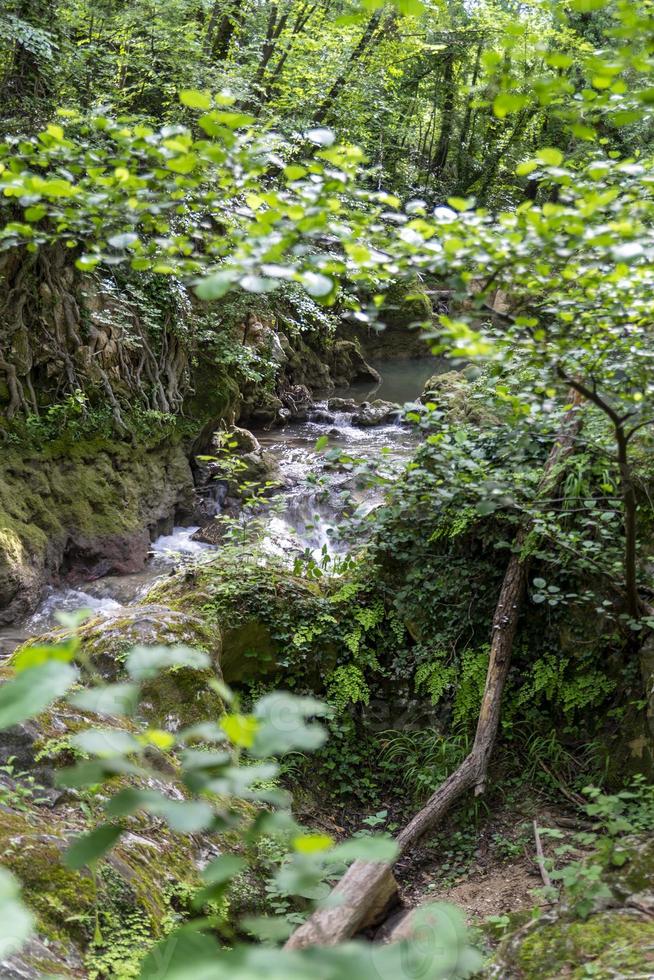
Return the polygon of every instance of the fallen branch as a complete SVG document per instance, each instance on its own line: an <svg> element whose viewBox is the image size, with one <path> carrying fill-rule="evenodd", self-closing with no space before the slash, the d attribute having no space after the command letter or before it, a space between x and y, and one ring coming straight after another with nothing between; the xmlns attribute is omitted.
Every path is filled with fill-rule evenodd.
<svg viewBox="0 0 654 980"><path fill-rule="evenodd" d="M490 654L485 686L473 745L469 754L460 765L439 787L424 806L397 836L398 858L405 853L436 825L466 791L474 789L476 796L484 791L490 757L494 747L499 724L503 689L508 675L513 644L520 611L526 592L529 559L522 553L533 524L529 521L518 530L512 554L505 573L493 619ZM293 933L286 944L287 948L302 948L314 945L335 945L353 936L361 929L369 908L377 905L388 884L391 864L356 860L333 890L328 907L319 909ZM551 495L561 479L564 463L574 451L581 422L579 393L573 392L570 397L571 407L566 413L545 465L539 485L539 496Z"/></svg>
<svg viewBox="0 0 654 980"><path fill-rule="evenodd" d="M548 888L552 888L552 881L546 866L544 853L537 820L533 819L533 826L536 854L536 859L543 884Z"/></svg>

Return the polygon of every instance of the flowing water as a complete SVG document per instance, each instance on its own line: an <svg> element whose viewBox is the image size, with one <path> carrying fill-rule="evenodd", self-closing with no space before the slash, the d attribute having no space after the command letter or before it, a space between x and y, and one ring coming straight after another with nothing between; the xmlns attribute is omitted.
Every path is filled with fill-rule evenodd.
<svg viewBox="0 0 654 980"><path fill-rule="evenodd" d="M329 466L324 454L333 449L352 458L377 463L382 460L386 471L399 470L416 445L416 433L410 426L398 423L369 427L353 426L351 412L330 412L331 420L307 421L256 433L262 448L275 455L288 487L275 495L264 516L264 546L269 552L291 558L309 554L318 562L346 550L347 542L339 539L337 530L345 508L365 513L379 502L381 492L356 489L348 465ZM220 548L193 539L198 527L175 527L172 533L158 537L152 544L150 557L144 569L130 575L111 575L74 587L48 587L37 610L25 620L0 629L0 659L9 655L19 643L56 625L55 612L88 608L98 613L110 614L143 597L156 581L176 568L211 556ZM382 377L381 382L330 392L330 397L345 397L359 402L381 398L401 404L414 400L420 393L425 381L440 367L436 359L423 358L375 364ZM326 435L328 446L318 451L315 443ZM316 403L315 411L327 411L326 401Z"/></svg>

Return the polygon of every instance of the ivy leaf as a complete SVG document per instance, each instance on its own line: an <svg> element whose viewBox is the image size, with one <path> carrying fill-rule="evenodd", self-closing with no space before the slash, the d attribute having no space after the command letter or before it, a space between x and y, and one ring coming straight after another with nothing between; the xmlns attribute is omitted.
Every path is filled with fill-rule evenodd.
<svg viewBox="0 0 654 980"><path fill-rule="evenodd" d="M37 715L58 698L64 695L78 678L78 670L70 664L55 660L22 671L17 677L0 686L0 729L7 728Z"/></svg>

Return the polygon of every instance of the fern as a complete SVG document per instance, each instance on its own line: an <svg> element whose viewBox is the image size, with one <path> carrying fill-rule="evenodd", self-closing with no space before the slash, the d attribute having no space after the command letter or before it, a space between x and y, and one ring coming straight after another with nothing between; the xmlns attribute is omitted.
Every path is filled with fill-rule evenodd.
<svg viewBox="0 0 654 980"><path fill-rule="evenodd" d="M348 704L362 703L368 705L370 700L370 691L361 669L352 663L335 668L327 683L327 696L329 701L338 713L342 713Z"/></svg>

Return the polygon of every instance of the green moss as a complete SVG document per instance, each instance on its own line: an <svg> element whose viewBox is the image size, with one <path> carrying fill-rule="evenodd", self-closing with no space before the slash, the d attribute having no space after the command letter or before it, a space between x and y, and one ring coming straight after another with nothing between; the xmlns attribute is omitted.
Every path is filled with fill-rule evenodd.
<svg viewBox="0 0 654 980"><path fill-rule="evenodd" d="M112 680L122 675L126 655L134 646L183 645L207 652L212 659L213 667L200 671L178 667L165 671L144 685L141 710L148 723L173 729L205 719L218 717L223 711L222 700L209 686L208 681L220 676L221 634L208 618L152 605L141 605L113 618L98 617L88 621L79 630L81 651L106 678ZM15 652L14 658L34 644L53 643L67 638L67 630L56 630L27 642ZM45 712L43 740L39 750L47 750L48 739L60 739L62 734L59 714L55 724L48 725L49 714ZM68 719L73 727L82 723L84 717L78 714ZM58 747L65 750L65 744Z"/></svg>
<svg viewBox="0 0 654 980"><path fill-rule="evenodd" d="M617 976L633 975L650 976L654 970L654 922L638 913L622 910L599 913L582 922L561 922L534 928L520 944L518 951L511 959L515 972L507 974L519 980L540 980L544 977L552 978L559 977L581 978L591 976L599 980L608 980Z"/></svg>
<svg viewBox="0 0 654 980"><path fill-rule="evenodd" d="M66 838L57 824L49 822L34 813L5 812L0 823L0 845L4 863L22 883L25 901L35 914L39 934L50 940L63 943L87 941L89 934L89 925L96 901L96 889L89 874L66 870L60 860L66 845Z"/></svg>

